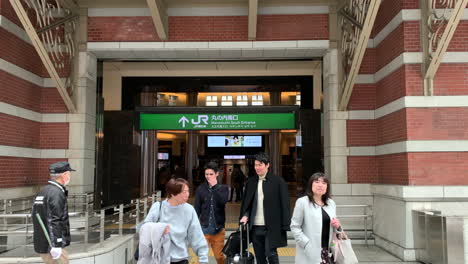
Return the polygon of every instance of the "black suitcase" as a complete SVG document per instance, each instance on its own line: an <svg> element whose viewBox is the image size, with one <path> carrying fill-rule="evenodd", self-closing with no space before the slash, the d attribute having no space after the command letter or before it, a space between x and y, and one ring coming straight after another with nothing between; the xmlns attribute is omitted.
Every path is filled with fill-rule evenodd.
<svg viewBox="0 0 468 264"><path fill-rule="evenodd" d="M239 231L231 234L226 245L228 247L230 241L232 246L235 242L239 241L240 245L238 246L239 252L235 254L230 254L226 255L225 264L254 264L255 262L254 256L249 250L250 241L249 240L249 233L248 226L240 224ZM245 236L247 237L246 241L243 237L244 231L247 235ZM235 239L238 235L240 239ZM228 251L223 248L223 252ZM233 247L235 247L231 246L231 251Z"/></svg>

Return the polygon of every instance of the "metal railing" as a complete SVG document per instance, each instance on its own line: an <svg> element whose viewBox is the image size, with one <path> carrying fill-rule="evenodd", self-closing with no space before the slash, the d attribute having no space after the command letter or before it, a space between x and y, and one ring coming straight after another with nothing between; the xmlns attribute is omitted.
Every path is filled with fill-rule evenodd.
<svg viewBox="0 0 468 264"><path fill-rule="evenodd" d="M11 214L26 213L30 211L32 207L35 196L28 196L20 198L12 199L4 199L0 200L0 214ZM93 193L87 193L83 194L73 194L69 195L67 201L68 201L69 211L86 211L92 205L93 201Z"/></svg>
<svg viewBox="0 0 468 264"><path fill-rule="evenodd" d="M354 209L358 208L359 209L363 209L363 213L361 214L339 214L336 216L340 219L347 218L355 218L359 219L359 218L363 219L364 225L364 237L366 246L368 246L368 219L372 220L372 214L371 205L337 205L337 210L340 208L350 208Z"/></svg>
<svg viewBox="0 0 468 264"><path fill-rule="evenodd" d="M107 239L112 237L135 233L137 225L143 220L152 204L161 198L155 193L150 196L133 200L128 204L121 204L107 207L97 210L92 210L92 201L90 201L88 195L79 195L75 197L78 201L74 203L69 200L70 220L72 243L69 248L72 253L89 251L90 247L103 242ZM28 211L28 213L7 213L0 214L0 219L2 219L0 226L0 257L21 257L26 258L38 255L33 250L33 231L31 215L30 213L31 207L23 209ZM72 211L74 209L78 211Z"/></svg>

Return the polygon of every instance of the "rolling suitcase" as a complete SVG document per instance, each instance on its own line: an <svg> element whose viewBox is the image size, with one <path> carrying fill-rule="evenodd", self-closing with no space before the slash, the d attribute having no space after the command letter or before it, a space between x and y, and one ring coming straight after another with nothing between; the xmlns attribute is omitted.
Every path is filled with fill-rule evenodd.
<svg viewBox="0 0 468 264"><path fill-rule="evenodd" d="M240 237L239 241L240 241L239 253L230 256L226 256L225 264L255 264L254 255L250 253L249 248L250 243L249 238L249 232L248 227L247 225L243 225L241 224L239 230L240 228ZM244 249L243 242L244 244L243 236L244 230L246 233L247 238L246 242L247 244L245 248Z"/></svg>

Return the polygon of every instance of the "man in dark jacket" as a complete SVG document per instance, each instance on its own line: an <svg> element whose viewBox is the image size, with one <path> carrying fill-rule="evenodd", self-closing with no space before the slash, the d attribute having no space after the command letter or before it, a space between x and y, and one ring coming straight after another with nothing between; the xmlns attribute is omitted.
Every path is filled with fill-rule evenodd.
<svg viewBox="0 0 468 264"><path fill-rule="evenodd" d="M68 264L68 254L63 248L70 244L70 230L67 200L68 192L65 187L70 181L70 171L74 171L70 166L68 162L57 162L49 166L50 179L45 187L42 188L35 198L32 210L32 215L34 230L34 248L46 264L55 264L59 258L62 264ZM44 225L52 246L50 246L44 232L36 215L39 215Z"/></svg>
<svg viewBox="0 0 468 264"><path fill-rule="evenodd" d="M209 162L205 167L205 175L206 181L197 188L195 200L195 209L199 217L203 232L208 244L212 249L216 260L218 264L223 264L225 258L221 251L224 245L225 231L225 205L228 201L229 191L227 185L218 184L217 179L219 175L219 170L218 165L214 162Z"/></svg>
<svg viewBox="0 0 468 264"><path fill-rule="evenodd" d="M241 206L240 218L240 222L245 224L248 223L252 234L252 241L255 253L257 264L266 264L264 263L274 264L279 263L277 251L277 247L283 247L287 245L287 233L290 229L290 204L287 185L283 179L268 172L270 161L268 155L263 152L255 156L255 170L257 175L253 177L249 177L247 181Z"/></svg>

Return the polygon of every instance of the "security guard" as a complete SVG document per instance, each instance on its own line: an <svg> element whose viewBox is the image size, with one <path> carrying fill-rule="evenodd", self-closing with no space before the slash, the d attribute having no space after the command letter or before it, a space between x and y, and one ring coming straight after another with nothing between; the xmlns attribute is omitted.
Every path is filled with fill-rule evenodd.
<svg viewBox="0 0 468 264"><path fill-rule="evenodd" d="M34 248L46 264L55 264L59 258L62 264L69 264L68 253L63 249L70 244L70 226L69 221L67 200L68 192L65 186L70 182L71 171L76 171L71 168L69 162L55 162L49 166L50 179L47 185L42 188L35 198L32 210L32 216L34 228ZM43 229L36 215L39 215L44 225L50 239L50 246Z"/></svg>

